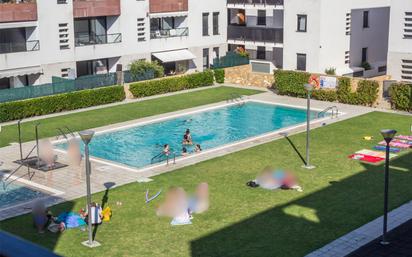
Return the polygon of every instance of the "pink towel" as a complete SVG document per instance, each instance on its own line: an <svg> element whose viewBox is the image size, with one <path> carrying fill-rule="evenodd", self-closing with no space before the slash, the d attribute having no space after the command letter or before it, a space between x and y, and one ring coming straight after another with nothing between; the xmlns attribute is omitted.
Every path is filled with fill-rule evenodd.
<svg viewBox="0 0 412 257"><path fill-rule="evenodd" d="M412 141L412 136L403 135L399 135L399 136L394 137L397 139Z"/></svg>
<svg viewBox="0 0 412 257"><path fill-rule="evenodd" d="M412 146L409 144L405 143L395 140L390 143L391 148L392 147L401 148L409 148ZM379 141L379 145L386 145L386 142L385 141L381 141L380 143Z"/></svg>

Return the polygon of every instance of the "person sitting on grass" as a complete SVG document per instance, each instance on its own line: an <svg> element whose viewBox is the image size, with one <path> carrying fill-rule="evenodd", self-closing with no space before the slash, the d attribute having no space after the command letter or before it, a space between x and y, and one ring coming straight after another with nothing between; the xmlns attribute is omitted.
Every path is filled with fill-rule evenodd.
<svg viewBox="0 0 412 257"><path fill-rule="evenodd" d="M47 226L50 222L52 216L51 215L47 209L43 201L39 200L35 200L33 204L32 209L32 216L34 225L36 228L38 233L44 233Z"/></svg>
<svg viewBox="0 0 412 257"><path fill-rule="evenodd" d="M198 214L207 211L209 207L209 188L208 183L204 182L202 182L197 186L196 191L194 196L189 199L189 214L196 213Z"/></svg>
<svg viewBox="0 0 412 257"><path fill-rule="evenodd" d="M198 153L202 151L200 144L196 144L194 151L196 153Z"/></svg>
<svg viewBox="0 0 412 257"><path fill-rule="evenodd" d="M180 187L171 187L166 194L165 201L157 208L156 212L157 216L162 217L167 217L172 218L171 225L180 225L191 224L190 217L188 211L188 199L186 193L184 189Z"/></svg>

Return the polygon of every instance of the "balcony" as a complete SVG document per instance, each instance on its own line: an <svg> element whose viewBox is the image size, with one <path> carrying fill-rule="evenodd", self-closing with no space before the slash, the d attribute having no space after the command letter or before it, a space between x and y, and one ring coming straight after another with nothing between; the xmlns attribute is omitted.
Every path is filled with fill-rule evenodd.
<svg viewBox="0 0 412 257"><path fill-rule="evenodd" d="M20 42L0 43L0 54L12 53L21 52L27 52L36 51L40 50L40 45L39 40L29 40L31 41L21 42Z"/></svg>
<svg viewBox="0 0 412 257"><path fill-rule="evenodd" d="M120 4L120 0L73 0L73 12L74 18L97 17L102 16L119 16L121 13Z"/></svg>
<svg viewBox="0 0 412 257"><path fill-rule="evenodd" d="M272 6L283 6L284 2L284 0L227 0L227 4L238 5L251 5L256 6L254 5Z"/></svg>
<svg viewBox="0 0 412 257"><path fill-rule="evenodd" d="M11 0L9 1L4 1L0 2L0 23L11 22L37 21L37 6L36 1L33 0L16 3L16 1Z"/></svg>
<svg viewBox="0 0 412 257"><path fill-rule="evenodd" d="M166 29L151 31L150 36L151 34L151 39L167 38L178 37L188 36L188 31L189 31L187 27L183 27L185 28Z"/></svg>
<svg viewBox="0 0 412 257"><path fill-rule="evenodd" d="M122 34L120 33L108 34L100 35L90 34L80 33L76 33L75 36L75 46L80 46L97 45L108 44L121 43L122 41Z"/></svg>
<svg viewBox="0 0 412 257"><path fill-rule="evenodd" d="M229 25L228 30L227 36L228 40L256 42L269 43L275 43L283 44L283 29L267 28L247 27L243 26Z"/></svg>
<svg viewBox="0 0 412 257"><path fill-rule="evenodd" d="M184 12L188 11L188 0L150 0L150 13L158 13L177 12Z"/></svg>

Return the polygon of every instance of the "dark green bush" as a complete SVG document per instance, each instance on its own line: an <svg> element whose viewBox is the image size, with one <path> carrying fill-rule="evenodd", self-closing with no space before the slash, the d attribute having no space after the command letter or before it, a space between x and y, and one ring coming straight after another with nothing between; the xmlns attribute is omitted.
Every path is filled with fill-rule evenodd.
<svg viewBox="0 0 412 257"><path fill-rule="evenodd" d="M392 107L395 109L407 111L412 111L412 84L406 84L398 83L400 84L395 84L391 85L389 93L390 94L391 102Z"/></svg>
<svg viewBox="0 0 412 257"><path fill-rule="evenodd" d="M379 89L379 84L377 81L369 80L362 80L358 82L358 85L356 93L356 99L357 103L355 104L361 105L372 106L376 101L378 97Z"/></svg>
<svg viewBox="0 0 412 257"><path fill-rule="evenodd" d="M142 97L149 96L171 92L174 92L182 90L195 88L213 85L214 81L214 75L211 70L207 70L207 71L180 76L160 79L153 80L135 83L130 85L130 91L134 97Z"/></svg>
<svg viewBox="0 0 412 257"><path fill-rule="evenodd" d="M104 87L96 89L86 90L79 91L49 96L17 101L2 103L0 105L0 122L4 122L14 120L30 117L71 110L100 105L121 101L125 99L125 94L122 86L111 86L109 87Z"/></svg>
<svg viewBox="0 0 412 257"><path fill-rule="evenodd" d="M304 88L304 84L308 83L309 78L311 74L304 72L300 72L280 70L275 70L274 75L274 89L281 95L286 95L298 97L306 97L306 91Z"/></svg>
<svg viewBox="0 0 412 257"><path fill-rule="evenodd" d="M155 61L153 62L149 62L145 60L138 60L131 63L129 68L131 73L134 78L138 78L143 77L149 72L153 72L155 78L159 78L164 76L164 68Z"/></svg>
<svg viewBox="0 0 412 257"><path fill-rule="evenodd" d="M216 82L222 84L220 83L224 83L225 79L225 73L224 69L214 69L214 73L215 79Z"/></svg>

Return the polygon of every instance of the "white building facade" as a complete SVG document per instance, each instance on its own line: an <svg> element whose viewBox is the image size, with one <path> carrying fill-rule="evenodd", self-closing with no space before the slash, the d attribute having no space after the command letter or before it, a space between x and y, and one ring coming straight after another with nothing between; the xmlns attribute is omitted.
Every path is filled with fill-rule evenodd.
<svg viewBox="0 0 412 257"><path fill-rule="evenodd" d="M374 76L386 73L386 55L388 47L388 37L390 6L390 0L252 0L228 0L228 14L229 18L228 43L230 49L245 48L250 54L251 58L273 63L275 67L290 70L303 70L311 72L323 73L327 69L334 68L339 75L362 76ZM367 62L370 66L369 70L362 68Z"/></svg>
<svg viewBox="0 0 412 257"><path fill-rule="evenodd" d="M389 40L388 63L388 74L391 74L392 79L412 83L412 1L396 0L391 0L391 11Z"/></svg>
<svg viewBox="0 0 412 257"><path fill-rule="evenodd" d="M165 67L166 73L170 74L200 71L210 66L213 59L227 52L226 33L226 5L224 1L218 0L201 1L193 0L44 0L19 2L0 4L0 88L9 88L40 84L50 83L52 76L61 77L76 77L117 71L119 63L125 71L132 61L141 59L158 61Z"/></svg>

